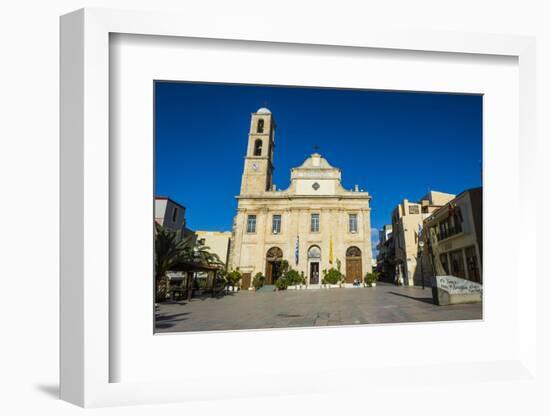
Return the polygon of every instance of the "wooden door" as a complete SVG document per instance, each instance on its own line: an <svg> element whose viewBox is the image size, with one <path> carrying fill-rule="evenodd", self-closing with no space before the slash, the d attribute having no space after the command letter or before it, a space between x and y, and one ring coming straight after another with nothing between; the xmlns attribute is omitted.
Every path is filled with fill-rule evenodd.
<svg viewBox="0 0 550 416"><path fill-rule="evenodd" d="M265 278L266 276L265 284L267 285L271 285L272 283L272 263L268 261L266 264L266 269Z"/></svg>
<svg viewBox="0 0 550 416"><path fill-rule="evenodd" d="M346 283L353 283L355 279L362 280L362 263L360 257L348 257L346 260L346 277L345 279Z"/></svg>
<svg viewBox="0 0 550 416"><path fill-rule="evenodd" d="M357 279L358 281L362 281L362 262L361 251L358 247L352 246L347 249L346 254L346 268L345 283L353 283Z"/></svg>
<svg viewBox="0 0 550 416"><path fill-rule="evenodd" d="M250 288L251 282L251 273L243 273L242 276L241 285L241 289L243 290L247 290Z"/></svg>

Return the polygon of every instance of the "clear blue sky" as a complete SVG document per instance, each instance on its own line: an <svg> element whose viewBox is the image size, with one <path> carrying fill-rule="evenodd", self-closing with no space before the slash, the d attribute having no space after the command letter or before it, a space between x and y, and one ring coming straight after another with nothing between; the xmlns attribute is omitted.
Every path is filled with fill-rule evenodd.
<svg viewBox="0 0 550 416"><path fill-rule="evenodd" d="M342 183L345 188L352 188L356 184L371 194L371 225L377 229L391 221L391 210L404 198L417 200L431 190L453 193L481 185L482 137L482 97L474 95L442 94L286 87L159 82L155 85L156 143L156 194L170 197L188 208L186 216L190 229L230 230L236 207L235 195L239 193L251 113L265 105L272 111L277 124L276 134L274 183L281 189L289 185L291 168L298 166L319 146L319 152L334 166L342 169Z"/></svg>

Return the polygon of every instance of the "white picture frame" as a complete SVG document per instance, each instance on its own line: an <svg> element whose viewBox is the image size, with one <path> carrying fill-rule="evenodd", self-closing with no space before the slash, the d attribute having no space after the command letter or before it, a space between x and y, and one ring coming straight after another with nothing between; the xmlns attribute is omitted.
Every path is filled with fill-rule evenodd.
<svg viewBox="0 0 550 416"><path fill-rule="evenodd" d="M217 22L216 27L206 27L200 19L176 14L94 9L83 9L61 17L61 356L61 398L82 407L182 401L220 397L238 397L270 394L254 380L242 380L223 392L214 389L218 382L234 380L233 374L220 374L216 383L210 377L194 373L178 382L171 380L128 382L113 382L110 367L119 357L110 347L110 312L117 307L110 296L109 277L112 265L110 257L110 173L113 169L109 145L109 103L110 89L109 66L109 34L120 34L211 39L305 45L330 45L335 48L365 48L435 52L443 54L499 55L517 58L519 70L519 194L518 213L525 212L533 201L535 122L535 43L533 38L503 35L382 31L375 29L363 30L333 31L313 25L306 31L288 28L284 32L275 24L268 24L235 33L230 23ZM455 381L477 383L486 380L526 380L536 376L536 269L528 243L534 240L534 229L527 224L527 216L523 215L517 224L523 231L518 237L518 260L522 265L524 286L517 289L517 345L507 359L470 363L450 361L404 369L397 367L369 368L368 375L361 367L337 366L328 372L265 373L271 383L285 386L277 394L304 394L324 391L318 376L327 375L341 381L331 388L344 391L352 379L375 384L394 377L402 378L405 390L413 384L449 383L444 373L452 372Z"/></svg>

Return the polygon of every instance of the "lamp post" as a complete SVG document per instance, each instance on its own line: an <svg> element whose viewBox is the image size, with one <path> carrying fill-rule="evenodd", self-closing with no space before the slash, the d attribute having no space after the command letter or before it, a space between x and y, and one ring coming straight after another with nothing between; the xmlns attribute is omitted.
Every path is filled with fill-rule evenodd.
<svg viewBox="0 0 550 416"><path fill-rule="evenodd" d="M424 291L425 287L424 277L423 270L423 258L422 253L424 245L424 241L420 240L422 241L419 241L419 245L420 251L419 249L420 256L419 254L420 264L421 278L422 284L422 288Z"/></svg>

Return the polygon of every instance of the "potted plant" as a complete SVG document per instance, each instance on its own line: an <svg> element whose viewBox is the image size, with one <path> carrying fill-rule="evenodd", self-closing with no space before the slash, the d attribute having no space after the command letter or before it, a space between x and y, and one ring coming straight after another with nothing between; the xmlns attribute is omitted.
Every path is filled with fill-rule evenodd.
<svg viewBox="0 0 550 416"><path fill-rule="evenodd" d="M376 286L376 282L378 279L378 273L376 272L370 272L365 275L365 282L368 288L369 287L374 287Z"/></svg>
<svg viewBox="0 0 550 416"><path fill-rule="evenodd" d="M343 278L343 274L339 271L337 269L331 268L327 271L327 269L323 270L324 276L323 281L327 284L332 288L338 288Z"/></svg>
<svg viewBox="0 0 550 416"><path fill-rule="evenodd" d="M286 278L285 277L281 277L275 281L275 286L278 291L285 290L289 287L288 282Z"/></svg>
<svg viewBox="0 0 550 416"><path fill-rule="evenodd" d="M341 288L346 286L345 279L345 275L343 274L341 274L341 279L339 283L339 284Z"/></svg>
<svg viewBox="0 0 550 416"><path fill-rule="evenodd" d="M300 289L302 289L306 288L306 280L305 275L303 271L301 271L300 274Z"/></svg>
<svg viewBox="0 0 550 416"><path fill-rule="evenodd" d="M239 281L242 279L242 275L239 270L239 268L236 268L236 269L232 271L227 274L226 279L229 291L233 291L234 292L239 290L238 285Z"/></svg>
<svg viewBox="0 0 550 416"><path fill-rule="evenodd" d="M299 284L300 284L301 280L300 274L296 270L292 269L291 269L286 272L286 273L284 277L288 285L289 290L290 289L297 289Z"/></svg>
<svg viewBox="0 0 550 416"><path fill-rule="evenodd" d="M252 281L252 285L254 289L254 291L256 291L262 287L264 285L265 281L265 276L263 276L261 272L258 272L254 277Z"/></svg>

